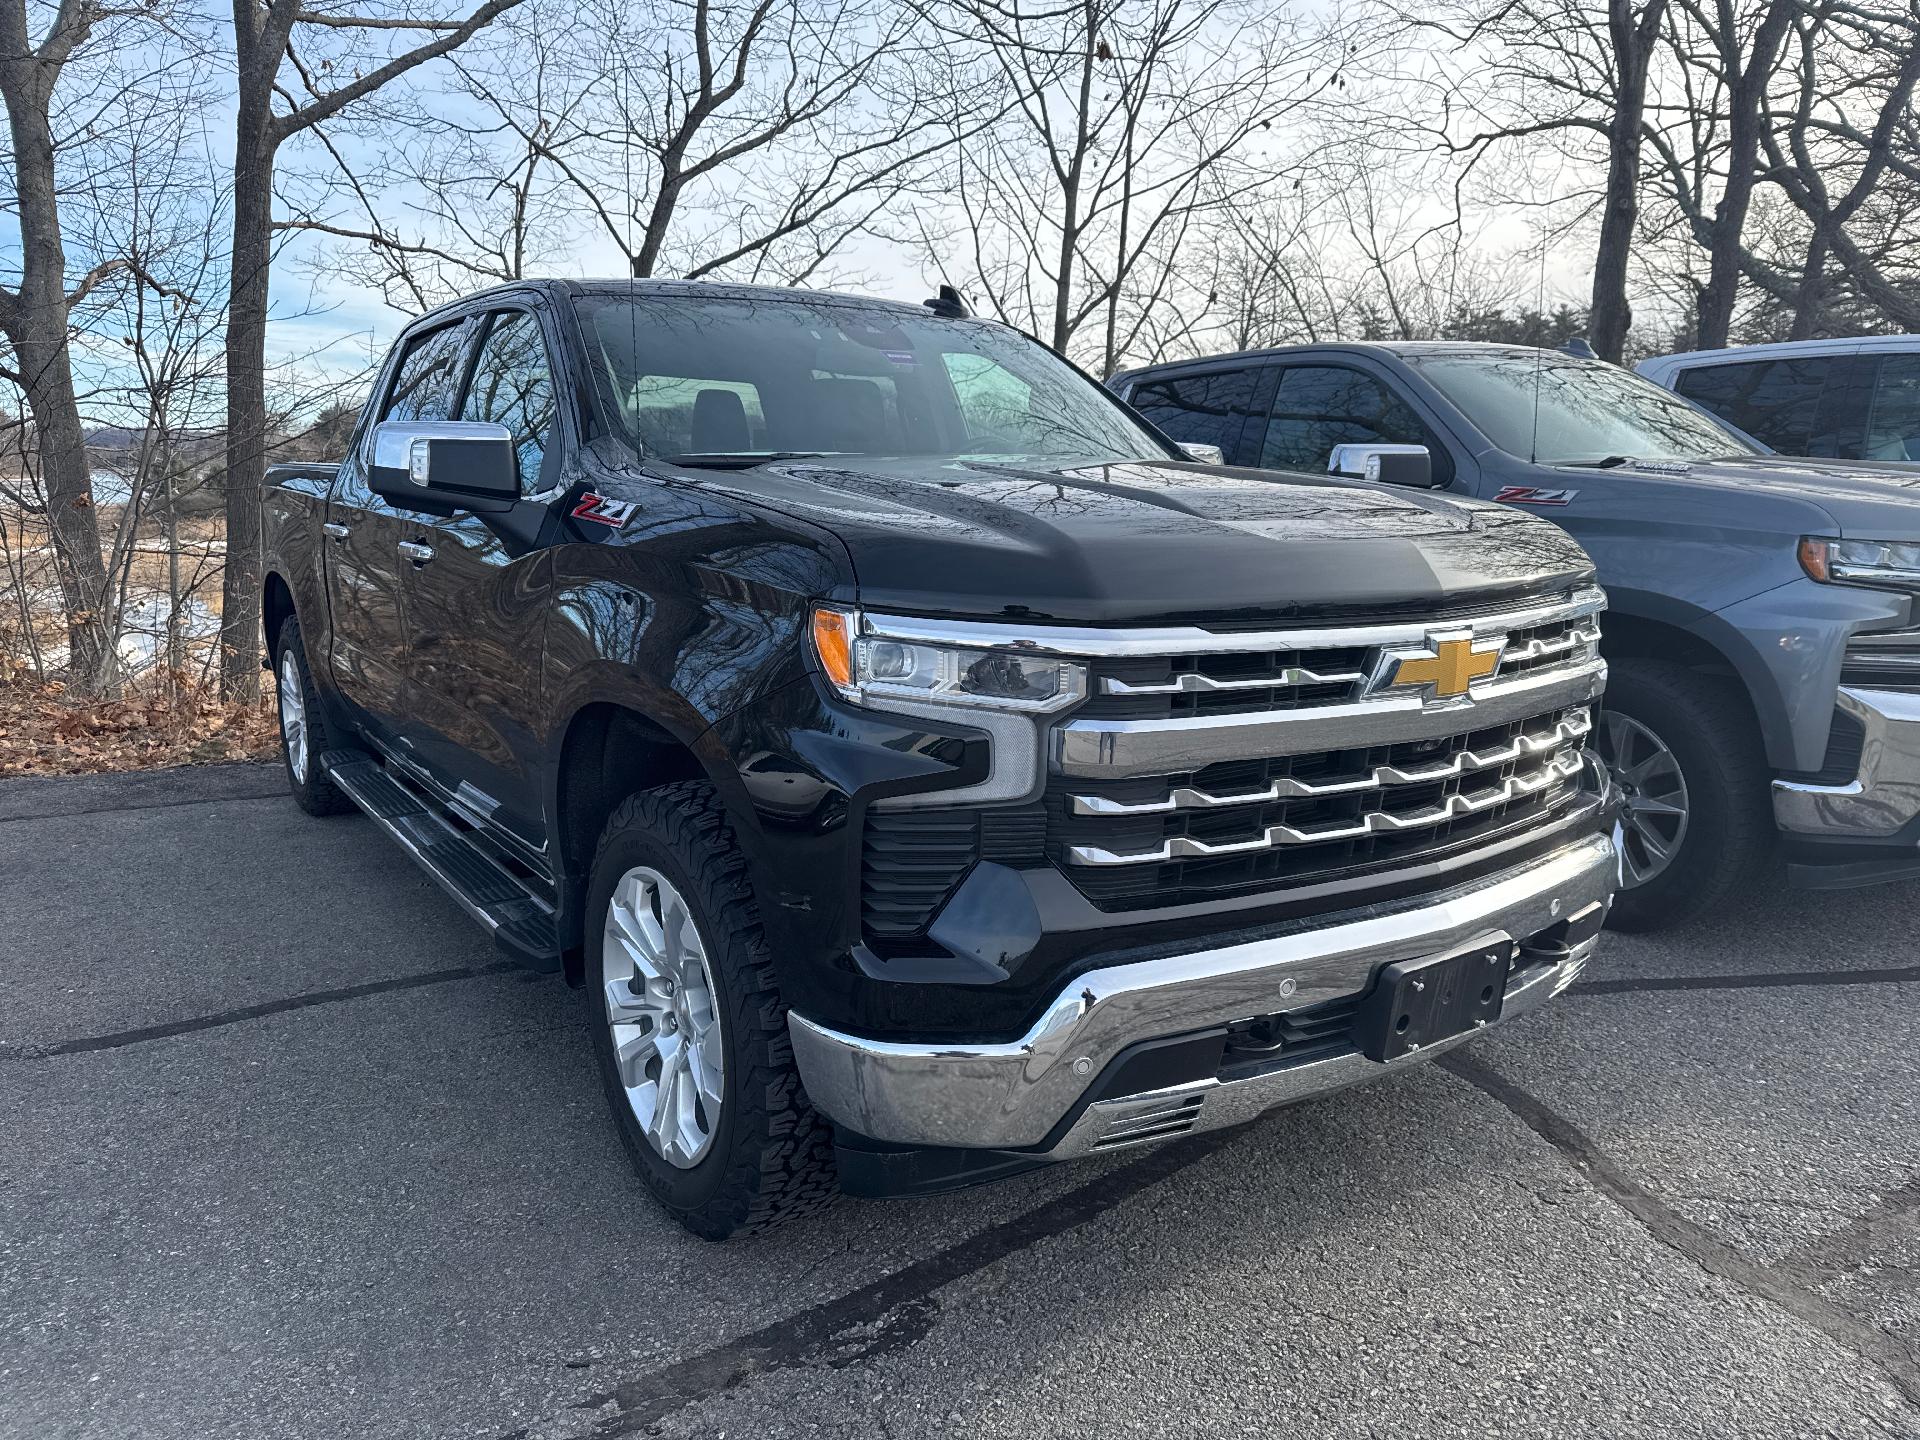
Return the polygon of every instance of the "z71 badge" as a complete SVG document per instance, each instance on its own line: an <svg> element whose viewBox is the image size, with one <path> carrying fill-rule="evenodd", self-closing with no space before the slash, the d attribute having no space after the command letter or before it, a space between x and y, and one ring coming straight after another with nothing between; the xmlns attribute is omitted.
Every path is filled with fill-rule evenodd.
<svg viewBox="0 0 1920 1440"><path fill-rule="evenodd" d="M1579 494L1578 489L1552 489L1533 486L1512 485L1501 488L1492 498L1495 502L1502 503L1539 505L1544 506L1566 506Z"/></svg>
<svg viewBox="0 0 1920 1440"><path fill-rule="evenodd" d="M573 517L617 528L623 527L637 510L637 502L613 499L589 492L583 495L571 512Z"/></svg>

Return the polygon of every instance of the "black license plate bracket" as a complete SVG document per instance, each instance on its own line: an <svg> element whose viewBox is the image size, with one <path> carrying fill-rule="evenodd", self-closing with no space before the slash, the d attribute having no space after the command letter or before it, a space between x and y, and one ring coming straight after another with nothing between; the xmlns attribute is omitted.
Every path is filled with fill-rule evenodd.
<svg viewBox="0 0 1920 1440"><path fill-rule="evenodd" d="M1497 1020L1502 1012L1507 979L1516 947L1511 937L1494 934L1451 952L1392 963L1384 967L1358 1010L1354 1033L1361 1052L1375 1061L1389 1061L1464 1034Z"/></svg>

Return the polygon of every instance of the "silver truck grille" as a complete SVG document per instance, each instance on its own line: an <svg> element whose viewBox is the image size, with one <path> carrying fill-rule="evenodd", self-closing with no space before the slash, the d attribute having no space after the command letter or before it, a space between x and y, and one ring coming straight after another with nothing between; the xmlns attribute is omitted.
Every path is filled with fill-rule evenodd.
<svg viewBox="0 0 1920 1440"><path fill-rule="evenodd" d="M1166 904L1214 893L1296 883L1357 868L1407 864L1548 821L1578 790L1583 750L1606 671L1598 649L1602 592L1592 587L1460 619L1263 632L1119 631L1083 650L1090 674L1087 699L1053 728L1047 808L1047 851L1083 892L1101 905Z"/></svg>
<svg viewBox="0 0 1920 1440"><path fill-rule="evenodd" d="M1153 849L1117 852L1096 846L1071 846L1067 854L1071 864L1097 866L1137 864L1176 858L1225 856L1285 845L1307 845L1438 826L1454 818L1492 810L1575 779L1583 766L1578 752L1559 753L1538 768L1509 775L1505 780L1481 789L1444 794L1437 802L1404 810L1381 809L1365 812L1353 820L1303 827L1278 823L1247 839L1211 842L1186 835L1170 836Z"/></svg>
<svg viewBox="0 0 1920 1440"><path fill-rule="evenodd" d="M1524 731L1511 741L1482 750L1466 749L1440 764L1409 767L1382 764L1358 779L1313 780L1281 777L1260 791L1221 794L1188 786L1174 786L1164 798L1133 802L1096 795L1073 795L1071 804L1075 814L1110 816L1156 814L1170 811L1256 804L1277 799L1332 796L1450 779L1475 771L1497 768L1524 757L1558 754L1568 742L1588 735L1592 728L1590 712L1582 708L1537 731Z"/></svg>

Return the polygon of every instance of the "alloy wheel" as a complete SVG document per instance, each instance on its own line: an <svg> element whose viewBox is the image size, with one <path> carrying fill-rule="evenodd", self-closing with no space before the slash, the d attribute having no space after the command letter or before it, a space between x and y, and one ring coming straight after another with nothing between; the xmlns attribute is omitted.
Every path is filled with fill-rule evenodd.
<svg viewBox="0 0 1920 1440"><path fill-rule="evenodd" d="M644 866L627 870L613 890L604 930L602 991L617 1069L628 1103L650 1147L676 1168L692 1168L709 1152L718 1129L724 1101L724 1053L712 975L699 932L682 894L661 873Z"/></svg>
<svg viewBox="0 0 1920 1440"><path fill-rule="evenodd" d="M282 654L278 671L278 699L281 728L289 766L297 784L304 784L307 778L308 758L306 708L297 659L290 645Z"/></svg>
<svg viewBox="0 0 1920 1440"><path fill-rule="evenodd" d="M1624 880L1628 889L1647 884L1667 869L1677 854L1688 830L1690 807L1686 781L1676 756L1652 729L1628 715L1608 711L1603 713L1596 746L1623 792L1625 807L1616 835L1621 847Z"/></svg>

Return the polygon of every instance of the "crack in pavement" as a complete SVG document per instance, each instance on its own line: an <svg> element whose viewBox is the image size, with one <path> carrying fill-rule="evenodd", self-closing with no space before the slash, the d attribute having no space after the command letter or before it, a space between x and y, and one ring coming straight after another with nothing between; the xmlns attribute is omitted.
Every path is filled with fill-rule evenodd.
<svg viewBox="0 0 1920 1440"><path fill-rule="evenodd" d="M1457 1051L1439 1057L1435 1063L1493 1098L1561 1154L1600 1192L1637 1220L1653 1238L1686 1257L1708 1273L1785 1310L1880 1371L1909 1404L1920 1407L1920 1357L1894 1337L1802 1286L1793 1275L1748 1260L1729 1244L1683 1216L1613 1163L1583 1130L1517 1084L1479 1060Z"/></svg>
<svg viewBox="0 0 1920 1440"><path fill-rule="evenodd" d="M0 815L0 824L24 823L38 821L51 821L105 814L131 813L161 809L223 804L247 803L264 800L283 800L288 797L283 789L255 794L226 795L157 800L142 804L124 804L8 814Z"/></svg>
<svg viewBox="0 0 1920 1440"><path fill-rule="evenodd" d="M1802 1246L1775 1262L1774 1268L1808 1288L1872 1264L1875 1253L1920 1227L1920 1174L1884 1195L1878 1204L1841 1227Z"/></svg>
<svg viewBox="0 0 1920 1440"><path fill-rule="evenodd" d="M913 1346L931 1330L940 1313L938 1291L1052 1237L1074 1230L1231 1143L1245 1127L1235 1126L1168 1143L1119 1170L1102 1175L1026 1213L1000 1223L862 1287L588 1397L505 1436L500 1440L607 1440L636 1433L689 1406L731 1390L759 1375L820 1365L840 1369Z"/></svg>
<svg viewBox="0 0 1920 1440"><path fill-rule="evenodd" d="M1743 974L1716 976L1670 976L1581 981L1570 987L1569 994L1609 994L1698 990L1754 989L1920 983L1920 965L1889 968Z"/></svg>
<svg viewBox="0 0 1920 1440"><path fill-rule="evenodd" d="M517 961L505 959L487 964L458 967L316 991L195 1017L44 1045L0 1046L0 1059L35 1059L98 1052L222 1027L268 1016L393 992L494 975L524 968Z"/></svg>

